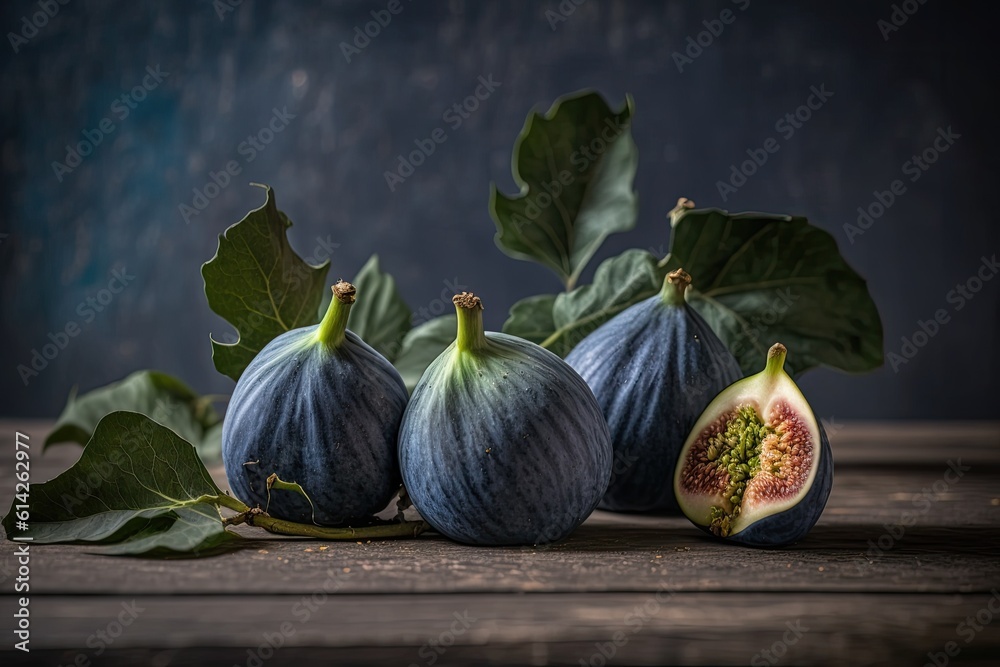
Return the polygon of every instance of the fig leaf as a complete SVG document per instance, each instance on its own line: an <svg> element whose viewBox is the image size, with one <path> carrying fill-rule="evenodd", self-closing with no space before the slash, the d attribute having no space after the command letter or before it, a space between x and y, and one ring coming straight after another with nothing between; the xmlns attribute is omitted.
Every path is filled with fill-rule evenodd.
<svg viewBox="0 0 1000 667"><path fill-rule="evenodd" d="M190 557L207 556L229 550L238 545L242 537L225 529L220 517L218 508L209 504L200 503L174 510L162 516L166 521L151 521L148 527L131 535L120 542L108 545L100 549L100 553L110 555L136 555L170 557L186 556Z"/></svg>
<svg viewBox="0 0 1000 667"><path fill-rule="evenodd" d="M353 283L357 290L357 299L350 312L348 328L384 356L391 362L399 355L404 335L411 329L412 312L398 292L395 281L391 275L380 270L378 256L373 254L354 279Z"/></svg>
<svg viewBox="0 0 1000 667"><path fill-rule="evenodd" d="M71 394L53 429L44 442L43 449L55 443L74 442L84 446L91 438L100 420L111 412L122 410L140 413L171 429L180 437L194 444L203 460L214 461L221 459L221 418L212 405L212 396L201 397L180 380L162 372L150 370L138 371L119 381L77 396L75 390Z"/></svg>
<svg viewBox="0 0 1000 667"><path fill-rule="evenodd" d="M690 209L680 205L672 214L673 226L670 254L660 262L648 251L629 250L600 264L591 283L552 299L534 296L514 304L503 331L534 340L563 357L585 336L625 308L657 294L667 272L681 267L695 278L687 298L738 359L745 374L754 371L771 343L781 340L797 351L785 366L795 375L821 364L853 373L875 369L883 363L881 319L864 280L845 262L832 236L801 217L755 213L730 214L718 209Z"/></svg>
<svg viewBox="0 0 1000 667"><path fill-rule="evenodd" d="M555 271L568 291L572 289L592 256L608 235L634 228L637 216L637 195L632 187L638 161L637 149L631 135L633 100L628 95L621 110L613 112L600 94L589 90L558 98L545 115L533 111L529 114L513 148L512 175L521 191L512 197L501 193L494 182L491 186L489 210L497 228L495 242L504 253L518 259L535 261Z"/></svg>
<svg viewBox="0 0 1000 667"><path fill-rule="evenodd" d="M455 314L438 317L419 325L408 332L402 342L402 348L394 364L403 379L408 391L412 392L424 371L456 338L457 320Z"/></svg>
<svg viewBox="0 0 1000 667"><path fill-rule="evenodd" d="M116 554L170 553L180 555L198 555L236 541L237 537L227 532L215 501L222 494L191 445L170 429L139 413L120 411L102 417L78 461L66 471L50 481L32 485L30 514L26 531L16 516L13 503L2 523L8 538L31 537L34 543L84 542L113 545Z"/></svg>
<svg viewBox="0 0 1000 667"><path fill-rule="evenodd" d="M266 201L262 207L252 210L240 221L229 227L220 237L217 254L201 268L210 308L236 328L239 337L233 344L212 339L213 361L218 371L236 380L256 354L271 340L285 331L318 323L318 307L328 287L326 277L330 261L312 267L293 251L287 239L287 230L292 224L286 215L277 209L272 188L260 185L267 190Z"/></svg>
<svg viewBox="0 0 1000 667"><path fill-rule="evenodd" d="M876 369L883 364L883 330L880 317L865 281L845 262L831 234L810 224L805 217L756 213L731 214L720 209L688 209L680 205L672 216L673 229L670 255L662 262L667 270L683 267L694 278L688 300L736 356L745 374L753 373L770 346L778 340L794 351L785 364L789 372L795 375L821 364L852 373Z"/></svg>
<svg viewBox="0 0 1000 667"><path fill-rule="evenodd" d="M602 262L596 270L593 283L559 295L551 300L538 297L530 297L515 304L511 310L511 315L503 326L504 332L531 339L564 358L582 339L599 326L628 307L656 294L659 290L666 272L657 265L657 258L647 251L632 249Z"/></svg>
<svg viewBox="0 0 1000 667"><path fill-rule="evenodd" d="M553 309L557 296L550 294L545 294L525 298L514 304L511 308L509 317L502 327L504 332L521 337L537 344L543 343L557 329L553 316Z"/></svg>

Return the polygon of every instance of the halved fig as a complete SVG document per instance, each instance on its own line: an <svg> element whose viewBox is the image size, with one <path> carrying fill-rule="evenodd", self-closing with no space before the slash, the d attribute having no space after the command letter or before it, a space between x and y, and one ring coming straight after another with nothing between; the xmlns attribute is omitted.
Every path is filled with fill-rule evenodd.
<svg viewBox="0 0 1000 667"><path fill-rule="evenodd" d="M812 529L823 511L832 486L833 466L829 444L825 431L797 386L783 369L787 349L778 342L769 350L766 367L762 372L734 383L720 393L706 408L682 447L674 477L674 489L680 508L693 523L710 533L725 540L753 546L779 546L799 541Z"/></svg>

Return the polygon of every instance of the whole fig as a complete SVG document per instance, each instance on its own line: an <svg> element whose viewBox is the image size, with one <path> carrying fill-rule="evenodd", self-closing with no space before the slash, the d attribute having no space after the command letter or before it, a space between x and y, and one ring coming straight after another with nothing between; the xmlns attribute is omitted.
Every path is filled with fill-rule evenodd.
<svg viewBox="0 0 1000 667"><path fill-rule="evenodd" d="M403 419L398 446L404 483L416 510L438 531L458 542L487 545L537 544L565 538L590 515L604 493L609 479L612 452L608 430L596 400L584 381L561 358L530 342L504 333L484 332L480 298L465 292L454 299L458 316L457 340L430 365L415 388Z"/></svg>
<svg viewBox="0 0 1000 667"><path fill-rule="evenodd" d="M223 425L223 456L228 480L235 495L251 506L258 505L275 517L292 521L334 526L363 521L386 507L400 485L396 441L408 394L402 380L391 364L346 327L355 292L354 286L342 281L333 286L334 297L320 324L286 332L274 339L261 350L243 372L232 395ZM268 479L273 473L284 482L298 483L309 498L288 490L272 489Z"/></svg>
<svg viewBox="0 0 1000 667"><path fill-rule="evenodd" d="M717 393L742 376L738 362L700 316L685 302L685 292L692 278L680 268L666 276L660 293L624 310L590 334L575 347L565 359L590 385L608 422L615 454L612 479L600 508L616 511L679 513L671 480L683 441L706 406Z"/></svg>

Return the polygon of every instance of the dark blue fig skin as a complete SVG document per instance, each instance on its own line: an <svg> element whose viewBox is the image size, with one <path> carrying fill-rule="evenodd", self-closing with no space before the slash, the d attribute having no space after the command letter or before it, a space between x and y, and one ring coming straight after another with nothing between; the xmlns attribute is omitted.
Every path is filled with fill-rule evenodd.
<svg viewBox="0 0 1000 667"><path fill-rule="evenodd" d="M258 505L274 517L307 524L314 522L313 509L305 499L292 491L272 490L269 505L265 479L273 472L286 482L298 482L313 501L316 524L332 526L362 522L386 507L401 483L395 442L407 399L405 385L391 363L349 330L341 346L331 350L313 340L317 326L289 331L274 339L257 355L243 373L231 397L223 427L223 458L232 493L251 506Z"/></svg>
<svg viewBox="0 0 1000 667"><path fill-rule="evenodd" d="M820 463L811 487L804 497L793 507L783 512L769 516L755 522L740 532L727 536L723 541L758 547L776 547L790 545L803 539L815 525L823 512L833 485L833 459L828 437L821 423L813 417L821 436L821 454ZM706 532L711 533L707 526L698 526Z"/></svg>
<svg viewBox="0 0 1000 667"><path fill-rule="evenodd" d="M399 452L404 484L416 509L437 531L458 542L479 545L531 545L558 541L566 537L593 512L609 480L612 454L608 429L589 387L561 358L534 344L506 334L489 332L490 353L476 362L453 358L454 346L445 351L430 367L414 390L400 430Z"/></svg>
<svg viewBox="0 0 1000 667"><path fill-rule="evenodd" d="M669 304L658 294L623 311L590 334L571 351L566 360L588 383L601 406L611 432L614 454L612 481L599 508L615 511L680 514L672 483L674 468L686 437L705 408L720 391L743 377L739 364L701 316L686 304Z"/></svg>

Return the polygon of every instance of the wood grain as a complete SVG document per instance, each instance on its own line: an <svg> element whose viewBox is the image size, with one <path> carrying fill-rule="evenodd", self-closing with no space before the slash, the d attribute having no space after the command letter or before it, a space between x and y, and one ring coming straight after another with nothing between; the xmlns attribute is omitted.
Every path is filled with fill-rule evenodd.
<svg viewBox="0 0 1000 667"><path fill-rule="evenodd" d="M261 634L285 620L297 623L294 604L330 586L330 597L270 664L327 664L333 656L346 664L430 664L424 643L446 631L454 612L468 609L480 620L434 663L580 664L620 630L628 640L608 664L746 664L783 635L785 623L799 620L811 630L780 659L781 664L918 664L955 637L958 622L983 608L1000 584L1000 423L937 425L845 424L832 433L837 467L833 494L820 522L805 541L788 549L756 550L717 544L681 518L595 513L568 541L547 547L469 548L431 534L416 540L334 543L274 538L240 526L248 542L237 552L200 560L120 559L91 554L87 547L57 545L32 547L32 611L37 649L50 664L70 664L91 633L113 620L123 600L134 598L148 610L101 658L101 664L246 664L248 647L259 645ZM1000 617L961 647L961 664L983 663L1000 652ZM59 445L43 456L35 449L31 475L36 482L56 475L74 462L81 448ZM0 498L11 497L13 424L0 422ZM0 542L0 602L11 608L10 581L16 566L13 543ZM660 591L671 594L633 635L624 618ZM19 424L39 447L48 423Z"/></svg>
<svg viewBox="0 0 1000 667"><path fill-rule="evenodd" d="M361 595L322 595L322 582L317 582L316 595L220 597L122 596L37 598L32 612L38 617L36 650L74 647L93 658L96 632L106 630L125 609L141 610L110 647L117 651L141 648L175 650L203 647L219 648L217 664L241 663L268 641L283 645L277 656L285 663L295 648L325 648L327 661L348 664L365 655L355 647L369 647L368 659L375 664L428 665L430 655L438 658L434 664L491 663L540 664L602 664L593 657L613 653L611 664L769 664L761 652L773 649L781 664L842 665L919 665L950 640L961 646L960 658L985 661L1000 642L1000 594L934 595L796 594L674 593L668 589L645 593L415 596L404 598ZM994 620L972 634L955 631L959 623L984 611ZM72 660L75 652L62 652L63 665ZM443 656L429 645L432 641L445 650ZM997 612L988 610L992 598Z"/></svg>

